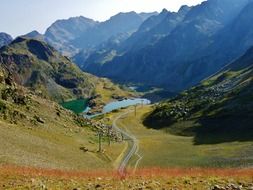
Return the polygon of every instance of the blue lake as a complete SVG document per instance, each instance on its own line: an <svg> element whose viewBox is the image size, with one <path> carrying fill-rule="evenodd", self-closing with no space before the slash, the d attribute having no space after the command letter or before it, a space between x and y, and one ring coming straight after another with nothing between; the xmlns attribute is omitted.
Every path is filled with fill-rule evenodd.
<svg viewBox="0 0 253 190"><path fill-rule="evenodd" d="M128 99L120 101L111 102L104 106L103 111L103 112L98 114L92 115L86 115L85 113L85 117L90 118L103 114L111 112L118 109L125 108L130 106L139 105L144 104L142 105L147 105L151 103L152 102L147 99L138 98L134 98L132 99ZM89 107L83 112L86 113L91 109Z"/></svg>

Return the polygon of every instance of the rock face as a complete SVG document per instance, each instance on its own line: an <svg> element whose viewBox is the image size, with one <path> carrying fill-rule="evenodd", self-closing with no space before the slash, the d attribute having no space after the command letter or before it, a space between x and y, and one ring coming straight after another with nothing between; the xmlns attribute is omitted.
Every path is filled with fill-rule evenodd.
<svg viewBox="0 0 253 190"><path fill-rule="evenodd" d="M84 73L67 58L61 55L52 47L41 41L29 38L19 37L12 42L11 44L0 49L0 61L1 67L5 68L9 72L16 83L22 85L31 89L37 93L50 98L59 102L64 100L82 97L89 97L94 89L93 84L90 79L89 75Z"/></svg>
<svg viewBox="0 0 253 190"><path fill-rule="evenodd" d="M3 46L8 45L10 42L11 44L11 42L13 39L9 34L3 33L1 31L0 36L0 48Z"/></svg>
<svg viewBox="0 0 253 190"><path fill-rule="evenodd" d="M183 6L177 13L171 13L165 10L160 15L151 17L142 24L137 32L117 47L109 50L105 48L92 54L86 60L78 64L83 65L83 69L94 74L111 78L119 81L141 83L152 85L165 87L171 91L180 91L196 84L205 78L221 69L222 67L243 54L247 49L253 45L253 31L249 23L253 14L252 1L244 0L240 1L236 0L208 0L199 5L192 7Z"/></svg>

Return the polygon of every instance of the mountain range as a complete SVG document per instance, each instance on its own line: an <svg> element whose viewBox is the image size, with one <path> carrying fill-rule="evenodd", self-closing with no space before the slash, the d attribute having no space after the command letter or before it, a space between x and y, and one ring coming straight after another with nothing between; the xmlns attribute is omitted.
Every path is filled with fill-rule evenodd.
<svg viewBox="0 0 253 190"><path fill-rule="evenodd" d="M202 80L218 71L224 66L240 56L252 46L253 42L253 30L250 26L253 15L253 0L209 0L195 6L183 6L176 12L171 12L165 9L159 14L155 13L136 13L134 12L122 13L112 16L109 20L102 22L98 22L91 19L80 16L71 18L64 20L58 20L49 27L45 34L41 34L36 31L33 31L23 36L25 38L31 38L44 41L52 46L63 54L72 57L72 59L83 71L91 73L100 77L107 77L118 82L143 84L149 86L161 87L172 92L179 92L197 84ZM7 44L13 39L9 36L2 34L1 40Z"/></svg>
<svg viewBox="0 0 253 190"><path fill-rule="evenodd" d="M129 35L133 32L135 32L145 19L146 20L149 16L151 16L158 13L155 12L153 13L142 13L138 14L134 12L129 12L127 13L120 13L103 22L98 22L81 16L79 17L75 17L65 20L59 20L52 24L47 30L45 34L45 39L48 43L52 45L61 52L69 55L73 55L80 50L93 48L97 46L115 36L123 34Z"/></svg>
<svg viewBox="0 0 253 190"><path fill-rule="evenodd" d="M178 12L171 12L164 10L158 15L150 16L139 28L139 29L128 38L116 46L108 46L100 48L95 51L89 56L83 56L84 59L80 59L81 55L73 58L83 70L99 76L108 77L117 81L123 82L138 83L149 85L162 87L177 92L188 88L199 83L203 79L216 72L225 65L242 55L253 43L253 32L249 22L252 18L253 14L253 2L249 0L210 0L193 7L182 6Z"/></svg>
<svg viewBox="0 0 253 190"><path fill-rule="evenodd" d="M136 13L134 12L122 13L112 16L109 20L102 22L98 22L91 19L80 16L71 18L64 20L58 20L47 29L45 34L41 34L36 31L33 31L23 36L39 40L43 40L51 45L63 54L68 56L84 71L102 77L106 77L114 80L118 82L143 84L149 86L161 87L172 92L179 92L197 84L202 80L216 72L224 66L240 56L248 50L253 44L253 30L250 26L253 15L253 0L209 0L193 7L183 6L176 12L171 12L165 9L160 14L156 13ZM8 38L0 37L1 42ZM9 37L5 45L11 42Z"/></svg>
<svg viewBox="0 0 253 190"><path fill-rule="evenodd" d="M253 30L250 26L253 15L253 0L209 0L195 6L183 6L176 12L171 12L165 9L159 14L155 13L141 13L139 14L134 12L120 13L103 22L98 22L81 16L71 18L64 20L58 20L49 27L45 34L41 34L36 31L33 31L21 37L34 39L48 43L64 55L71 56L73 61L84 71L91 73L100 77L107 77L118 82L141 84L151 86L160 87L172 92L179 92L197 84L202 80L208 77L246 52L253 44ZM6 44L10 43L11 38L2 34L1 41L5 41Z"/></svg>

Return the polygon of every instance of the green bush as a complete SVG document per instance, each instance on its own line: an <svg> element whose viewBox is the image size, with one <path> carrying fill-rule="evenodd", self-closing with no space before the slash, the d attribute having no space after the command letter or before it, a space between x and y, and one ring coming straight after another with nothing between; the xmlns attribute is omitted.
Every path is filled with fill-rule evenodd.
<svg viewBox="0 0 253 190"><path fill-rule="evenodd" d="M0 99L0 113L5 113L7 108L6 104L2 101Z"/></svg>

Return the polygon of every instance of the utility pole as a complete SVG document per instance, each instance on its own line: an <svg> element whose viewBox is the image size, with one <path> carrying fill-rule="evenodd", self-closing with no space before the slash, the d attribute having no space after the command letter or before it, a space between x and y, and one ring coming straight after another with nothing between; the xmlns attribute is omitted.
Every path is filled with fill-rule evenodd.
<svg viewBox="0 0 253 190"><path fill-rule="evenodd" d="M98 132L99 143L98 152L101 152L102 151L102 147L101 143L102 135L101 131Z"/></svg>
<svg viewBox="0 0 253 190"><path fill-rule="evenodd" d="M111 127L109 126L107 126L108 130L107 132L108 140L108 144L110 147L111 143L111 132L110 134L111 130Z"/></svg>
<svg viewBox="0 0 253 190"><path fill-rule="evenodd" d="M135 109L135 118L137 114L137 105L138 104L134 105Z"/></svg>
<svg viewBox="0 0 253 190"><path fill-rule="evenodd" d="M121 132L121 138L123 142L124 140L124 136Z"/></svg>

